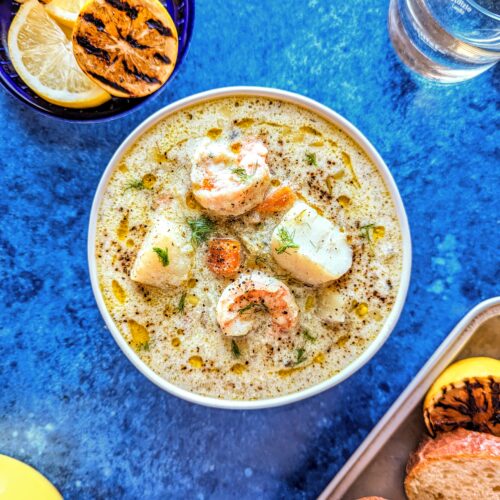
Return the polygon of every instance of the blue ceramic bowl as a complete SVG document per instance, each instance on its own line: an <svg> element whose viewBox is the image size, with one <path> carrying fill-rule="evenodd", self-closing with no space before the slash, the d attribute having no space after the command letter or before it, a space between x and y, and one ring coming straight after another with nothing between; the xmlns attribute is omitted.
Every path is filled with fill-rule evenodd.
<svg viewBox="0 0 500 500"><path fill-rule="evenodd" d="M127 114L164 90L168 82L150 96L134 99L113 98L99 107L83 109L72 109L49 103L40 97L28 88L17 74L10 61L7 45L7 34L12 19L17 11L19 4L13 0L0 0L0 83L13 95L21 101L42 113L61 119L70 121L91 122L106 121ZM192 34L194 21L194 0L161 0L169 12L177 28L179 39L178 57L176 65L170 79L172 79L179 67L187 51Z"/></svg>

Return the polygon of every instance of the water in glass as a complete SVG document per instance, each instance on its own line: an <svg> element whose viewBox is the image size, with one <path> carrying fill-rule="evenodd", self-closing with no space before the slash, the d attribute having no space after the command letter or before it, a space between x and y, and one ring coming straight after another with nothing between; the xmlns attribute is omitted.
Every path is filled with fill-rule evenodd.
<svg viewBox="0 0 500 500"><path fill-rule="evenodd" d="M472 78L493 66L500 58L500 0L391 0L389 14L389 32L395 50L404 63L415 71L428 78L447 83L462 81Z"/></svg>

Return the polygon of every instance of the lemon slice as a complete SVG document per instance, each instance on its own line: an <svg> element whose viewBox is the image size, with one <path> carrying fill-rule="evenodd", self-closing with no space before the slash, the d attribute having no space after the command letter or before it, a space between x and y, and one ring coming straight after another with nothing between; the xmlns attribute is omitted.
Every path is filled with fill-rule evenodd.
<svg viewBox="0 0 500 500"><path fill-rule="evenodd" d="M41 474L29 465L10 457L4 455L0 455L0 497L4 500L27 500L36 498L46 500L62 500L62 497L53 485Z"/></svg>
<svg viewBox="0 0 500 500"><path fill-rule="evenodd" d="M434 436L436 433L450 431L459 427L471 430L487 432L500 436L500 360L486 357L476 357L461 360L449 366L437 379L428 392L424 401L424 418L430 434Z"/></svg>
<svg viewBox="0 0 500 500"><path fill-rule="evenodd" d="M85 2L85 0L52 0L46 6L46 10L56 21L65 26L72 28L77 18L79 13Z"/></svg>
<svg viewBox="0 0 500 500"><path fill-rule="evenodd" d="M36 0L27 0L19 9L11 24L8 35L8 45L11 61L15 69L26 85L45 100L58 105L74 108L85 108L98 106L110 99L110 95L90 80L79 67L72 52L72 45L56 22L47 14L44 7Z"/></svg>

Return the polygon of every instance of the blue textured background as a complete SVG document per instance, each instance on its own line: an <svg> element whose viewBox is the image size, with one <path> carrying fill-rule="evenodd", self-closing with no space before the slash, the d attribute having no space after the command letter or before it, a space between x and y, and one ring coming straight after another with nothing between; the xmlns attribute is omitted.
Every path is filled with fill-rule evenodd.
<svg viewBox="0 0 500 500"><path fill-rule="evenodd" d="M499 293L499 184L498 69L461 85L441 86L422 81L406 72L391 49L386 28L387 1L268 1L264 2L199 0L193 43L183 67L165 92L129 117L101 125L66 124L40 115L0 91L0 224L0 452L25 460L45 473L68 498L311 498L320 492L463 314L481 300ZM381 152L397 181L408 212L414 245L414 268L408 300L399 325L376 357L350 380L317 397L282 409L251 412L228 412L197 407L162 392L138 373L121 353L104 326L93 299L86 265L86 233L91 201L101 173L116 147L137 124L158 108L174 100L202 90L236 84L275 86L308 95L338 111L358 126Z"/></svg>

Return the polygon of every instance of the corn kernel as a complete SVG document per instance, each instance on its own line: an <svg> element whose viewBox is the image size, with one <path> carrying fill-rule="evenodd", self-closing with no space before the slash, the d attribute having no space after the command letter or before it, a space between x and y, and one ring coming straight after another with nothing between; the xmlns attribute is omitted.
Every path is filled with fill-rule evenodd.
<svg viewBox="0 0 500 500"><path fill-rule="evenodd" d="M119 240L124 241L127 236L129 231L128 222L128 214L123 217L118 226L117 231L117 235Z"/></svg>
<svg viewBox="0 0 500 500"><path fill-rule="evenodd" d="M300 132L304 133L313 134L311 135L321 136L321 133L313 127L306 125L300 127Z"/></svg>
<svg viewBox="0 0 500 500"><path fill-rule="evenodd" d="M327 139L327 141L330 145L333 148L331 149L337 150L338 148L338 143L330 139Z"/></svg>
<svg viewBox="0 0 500 500"><path fill-rule="evenodd" d="M142 325L138 323L134 320L130 319L128 322L129 330L131 334L132 338L132 343L136 348L147 343L149 340L149 333L147 329Z"/></svg>
<svg viewBox="0 0 500 500"><path fill-rule="evenodd" d="M241 150L242 144L238 142L234 142L236 143L232 143L230 147L231 151L235 154L239 154Z"/></svg>
<svg viewBox="0 0 500 500"><path fill-rule="evenodd" d="M252 125L254 124L255 120L250 118L245 118L238 120L236 123L237 126L244 129L248 128Z"/></svg>
<svg viewBox="0 0 500 500"><path fill-rule="evenodd" d="M318 353L313 359L313 363L320 364L324 363L325 359L325 357L324 353Z"/></svg>
<svg viewBox="0 0 500 500"><path fill-rule="evenodd" d="M335 183L335 180L333 176L328 176L326 179L326 184L330 195L332 194Z"/></svg>
<svg viewBox="0 0 500 500"><path fill-rule="evenodd" d="M118 301L119 302L123 304L125 302L126 298L126 293L119 283L115 280L113 280L112 283L112 289L113 293Z"/></svg>
<svg viewBox="0 0 500 500"><path fill-rule="evenodd" d="M143 184L146 189L151 189L154 185L156 181L156 177L153 174L149 173L147 174L145 174L142 179Z"/></svg>
<svg viewBox="0 0 500 500"><path fill-rule="evenodd" d="M195 355L195 356L190 357L188 361L191 366L198 369L203 367L203 363L204 365L202 358L199 356Z"/></svg>
<svg viewBox="0 0 500 500"><path fill-rule="evenodd" d="M133 247L135 244L134 240L130 239L129 238L126 242L127 247Z"/></svg>
<svg viewBox="0 0 500 500"><path fill-rule="evenodd" d="M271 185L275 187L276 187L280 185L281 185L281 181L280 180L275 178L271 180Z"/></svg>
<svg viewBox="0 0 500 500"><path fill-rule="evenodd" d="M231 372L232 372L238 375L241 375L245 370L246 369L244 365L242 364L237 363L231 367Z"/></svg>
<svg viewBox="0 0 500 500"><path fill-rule="evenodd" d="M345 209L349 206L351 201L349 197L344 195L342 195L337 198L338 203Z"/></svg>
<svg viewBox="0 0 500 500"><path fill-rule="evenodd" d="M187 295L185 301L189 304L195 306L199 303L199 298L194 295Z"/></svg>
<svg viewBox="0 0 500 500"><path fill-rule="evenodd" d="M383 226L377 226L373 228L373 232L372 234L375 241L384 237L385 235L385 227Z"/></svg>
<svg viewBox="0 0 500 500"><path fill-rule="evenodd" d="M193 195L191 191L189 192L188 192L185 199L186 205L188 208L193 209L197 209L199 206L198 202L196 200Z"/></svg>
<svg viewBox="0 0 500 500"><path fill-rule="evenodd" d="M173 347L178 347L182 344L181 343L180 339L176 337L172 339L171 343Z"/></svg>
<svg viewBox="0 0 500 500"><path fill-rule="evenodd" d="M312 310L314 308L316 300L315 296L311 295L307 297L305 304L305 310L308 311Z"/></svg>
<svg viewBox="0 0 500 500"><path fill-rule="evenodd" d="M336 341L336 345L341 348L345 346L347 343L349 339L349 336L347 335L345 335L341 337Z"/></svg>
<svg viewBox="0 0 500 500"><path fill-rule="evenodd" d="M360 303L355 307L355 311L359 318L360 317L361 318L367 315L369 310L368 307L369 306L365 303Z"/></svg>
<svg viewBox="0 0 500 500"><path fill-rule="evenodd" d="M218 128L212 128L208 130L206 135L211 139L214 140L218 138L222 133L222 129Z"/></svg>

